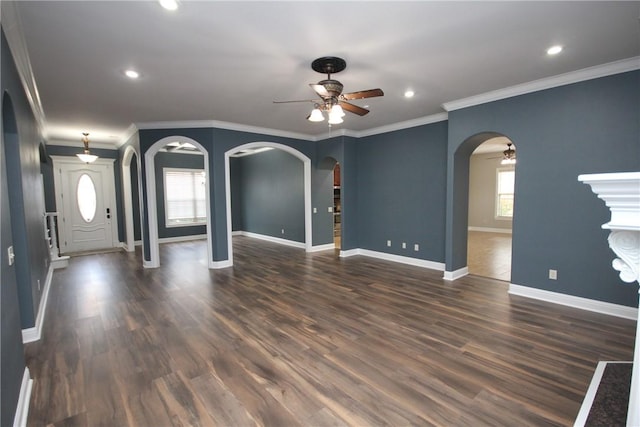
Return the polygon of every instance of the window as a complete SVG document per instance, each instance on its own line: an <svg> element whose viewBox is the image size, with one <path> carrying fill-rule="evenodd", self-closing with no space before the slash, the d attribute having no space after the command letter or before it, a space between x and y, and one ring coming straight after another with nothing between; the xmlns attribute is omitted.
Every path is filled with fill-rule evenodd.
<svg viewBox="0 0 640 427"><path fill-rule="evenodd" d="M95 217L97 206L97 198L96 189L92 179L89 175L85 173L79 178L76 197L80 213L84 221L88 223L91 223Z"/></svg>
<svg viewBox="0 0 640 427"><path fill-rule="evenodd" d="M513 215L514 195L515 169L499 169L497 171L497 181L496 204L496 219L512 219Z"/></svg>
<svg viewBox="0 0 640 427"><path fill-rule="evenodd" d="M180 169L175 169L163 168L165 192L165 218L167 227L186 226L201 224L206 224L206 195L205 174L204 170Z"/></svg>

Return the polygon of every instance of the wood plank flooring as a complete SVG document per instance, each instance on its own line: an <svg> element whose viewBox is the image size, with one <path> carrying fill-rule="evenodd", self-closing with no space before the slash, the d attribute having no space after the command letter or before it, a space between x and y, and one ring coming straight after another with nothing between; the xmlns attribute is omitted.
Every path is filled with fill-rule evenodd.
<svg viewBox="0 0 640 427"><path fill-rule="evenodd" d="M470 276L448 283L441 279L442 273L363 257L339 259L334 251L307 254L302 250L243 237L234 237L234 268L207 271L205 241L161 245L161 269L141 269L140 253L110 253L72 258L69 267L54 274L42 340L26 346L27 363L34 381L28 424L32 426L406 426L483 426L572 425L598 360L631 360L635 330L635 322L508 295L506 283Z"/></svg>

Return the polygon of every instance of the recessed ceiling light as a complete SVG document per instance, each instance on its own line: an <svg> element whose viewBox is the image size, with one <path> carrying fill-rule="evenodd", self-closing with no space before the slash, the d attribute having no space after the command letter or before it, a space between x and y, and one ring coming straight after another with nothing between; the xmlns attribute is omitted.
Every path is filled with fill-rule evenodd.
<svg viewBox="0 0 640 427"><path fill-rule="evenodd" d="M136 79L140 77L139 73L134 70L133 70L130 69L125 71L125 75L130 78L132 79Z"/></svg>
<svg viewBox="0 0 640 427"><path fill-rule="evenodd" d="M563 49L563 47L559 45L556 45L551 47L547 50L547 54L550 55L555 55L560 53Z"/></svg>
<svg viewBox="0 0 640 427"><path fill-rule="evenodd" d="M167 10L173 11L178 9L178 2L175 0L159 0L160 5Z"/></svg>
<svg viewBox="0 0 640 427"><path fill-rule="evenodd" d="M415 95L414 91L410 90L406 90L408 91L405 91L404 96L407 98L411 98Z"/></svg>

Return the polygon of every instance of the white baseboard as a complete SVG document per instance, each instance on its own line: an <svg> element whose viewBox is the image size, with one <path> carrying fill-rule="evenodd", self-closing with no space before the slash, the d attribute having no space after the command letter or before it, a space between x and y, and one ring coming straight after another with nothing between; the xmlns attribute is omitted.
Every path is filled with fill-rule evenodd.
<svg viewBox="0 0 640 427"><path fill-rule="evenodd" d="M453 281L465 276L469 274L468 267L464 267L462 268L457 270L451 271L445 271L443 277L444 280Z"/></svg>
<svg viewBox="0 0 640 427"><path fill-rule="evenodd" d="M358 255L360 254L359 249L352 249L350 250L341 250L339 255L341 258L345 258L353 256Z"/></svg>
<svg viewBox="0 0 640 427"><path fill-rule="evenodd" d="M224 260L222 261L210 261L209 264L209 269L219 269L231 267L233 266L233 263L229 260Z"/></svg>
<svg viewBox="0 0 640 427"><path fill-rule="evenodd" d="M442 271L444 270L445 264L443 263L420 259L403 256L381 252L364 249L353 249L345 251L341 251L339 256L344 258L352 256L359 255L405 264L433 270Z"/></svg>
<svg viewBox="0 0 640 427"><path fill-rule="evenodd" d="M60 268L64 268L68 266L70 257L68 256L56 256L58 257L51 258L51 264L54 270Z"/></svg>
<svg viewBox="0 0 640 427"><path fill-rule="evenodd" d="M243 232L241 231L235 230L237 231L232 231L232 236L235 236L242 235Z"/></svg>
<svg viewBox="0 0 640 427"><path fill-rule="evenodd" d="M142 240L135 240L134 242L134 246L142 246Z"/></svg>
<svg viewBox="0 0 640 427"><path fill-rule="evenodd" d="M232 235L239 235L253 238L267 241L284 245L298 248L305 249L305 243L290 240L261 234L251 232L243 231L237 231Z"/></svg>
<svg viewBox="0 0 640 427"><path fill-rule="evenodd" d="M26 427L27 423L31 393L32 391L33 381L30 377L29 369L26 366L25 368L21 385L19 397L14 418L13 427Z"/></svg>
<svg viewBox="0 0 640 427"><path fill-rule="evenodd" d="M329 243L331 244L326 244L322 245L312 246L310 251L308 252L318 252L328 250L334 250L335 248L335 244L333 243Z"/></svg>
<svg viewBox="0 0 640 427"><path fill-rule="evenodd" d="M143 268L148 269L154 268L158 268L159 266L159 262L155 262L149 261L143 259Z"/></svg>
<svg viewBox="0 0 640 427"><path fill-rule="evenodd" d="M486 232L495 233L512 234L512 229L508 228L497 228L481 227L469 226L468 229L470 231Z"/></svg>
<svg viewBox="0 0 640 427"><path fill-rule="evenodd" d="M510 284L508 294L516 295L581 309L585 310L609 315L633 320L637 320L638 316L638 309L631 307L595 300L554 292L534 288L520 285Z"/></svg>
<svg viewBox="0 0 640 427"><path fill-rule="evenodd" d="M169 243L184 242L188 241L197 240L207 239L207 235L205 234L202 234L198 235L192 235L180 236L164 238L159 238L158 241L160 243Z"/></svg>
<svg viewBox="0 0 640 427"><path fill-rule="evenodd" d="M54 267L54 263L50 263L49 266L46 277L43 291L38 310L35 322L35 326L30 328L22 329L22 335L23 343L28 343L38 341L41 337L44 318L46 311Z"/></svg>

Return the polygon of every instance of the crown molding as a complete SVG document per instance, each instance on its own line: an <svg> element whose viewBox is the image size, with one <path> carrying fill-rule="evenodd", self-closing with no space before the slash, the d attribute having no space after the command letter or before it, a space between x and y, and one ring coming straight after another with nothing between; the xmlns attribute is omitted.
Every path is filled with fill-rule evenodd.
<svg viewBox="0 0 640 427"><path fill-rule="evenodd" d="M46 120L35 78L31 64L27 46L22 28L21 20L19 12L16 7L14 2L2 2L2 26L20 78L22 85L38 126L40 135L46 140L47 135Z"/></svg>
<svg viewBox="0 0 640 427"><path fill-rule="evenodd" d="M359 132L356 137L358 138L391 132L434 123L448 120L448 114L444 112L431 115L383 126Z"/></svg>
<svg viewBox="0 0 640 427"><path fill-rule="evenodd" d="M192 121L150 122L134 123L138 130L153 129L195 128L214 128L254 133L303 140L316 141L315 137L307 134L298 133L241 124L214 120L195 120Z"/></svg>
<svg viewBox="0 0 640 427"><path fill-rule="evenodd" d="M442 104L443 108L447 111L452 111L512 97L526 94L579 82L635 70L640 69L640 56L591 67L530 82L501 89L458 100L452 101Z"/></svg>
<svg viewBox="0 0 640 427"><path fill-rule="evenodd" d="M55 146L76 147L80 150L85 148L84 147L81 140L76 140L78 141L59 139L51 139L46 141L46 146ZM117 150L118 148L114 144L106 142L100 142L90 141L90 149L98 149Z"/></svg>
<svg viewBox="0 0 640 427"><path fill-rule="evenodd" d="M138 131L138 129L135 124L131 123L126 130L119 140L116 144L116 148L120 148L121 147L129 141Z"/></svg>

